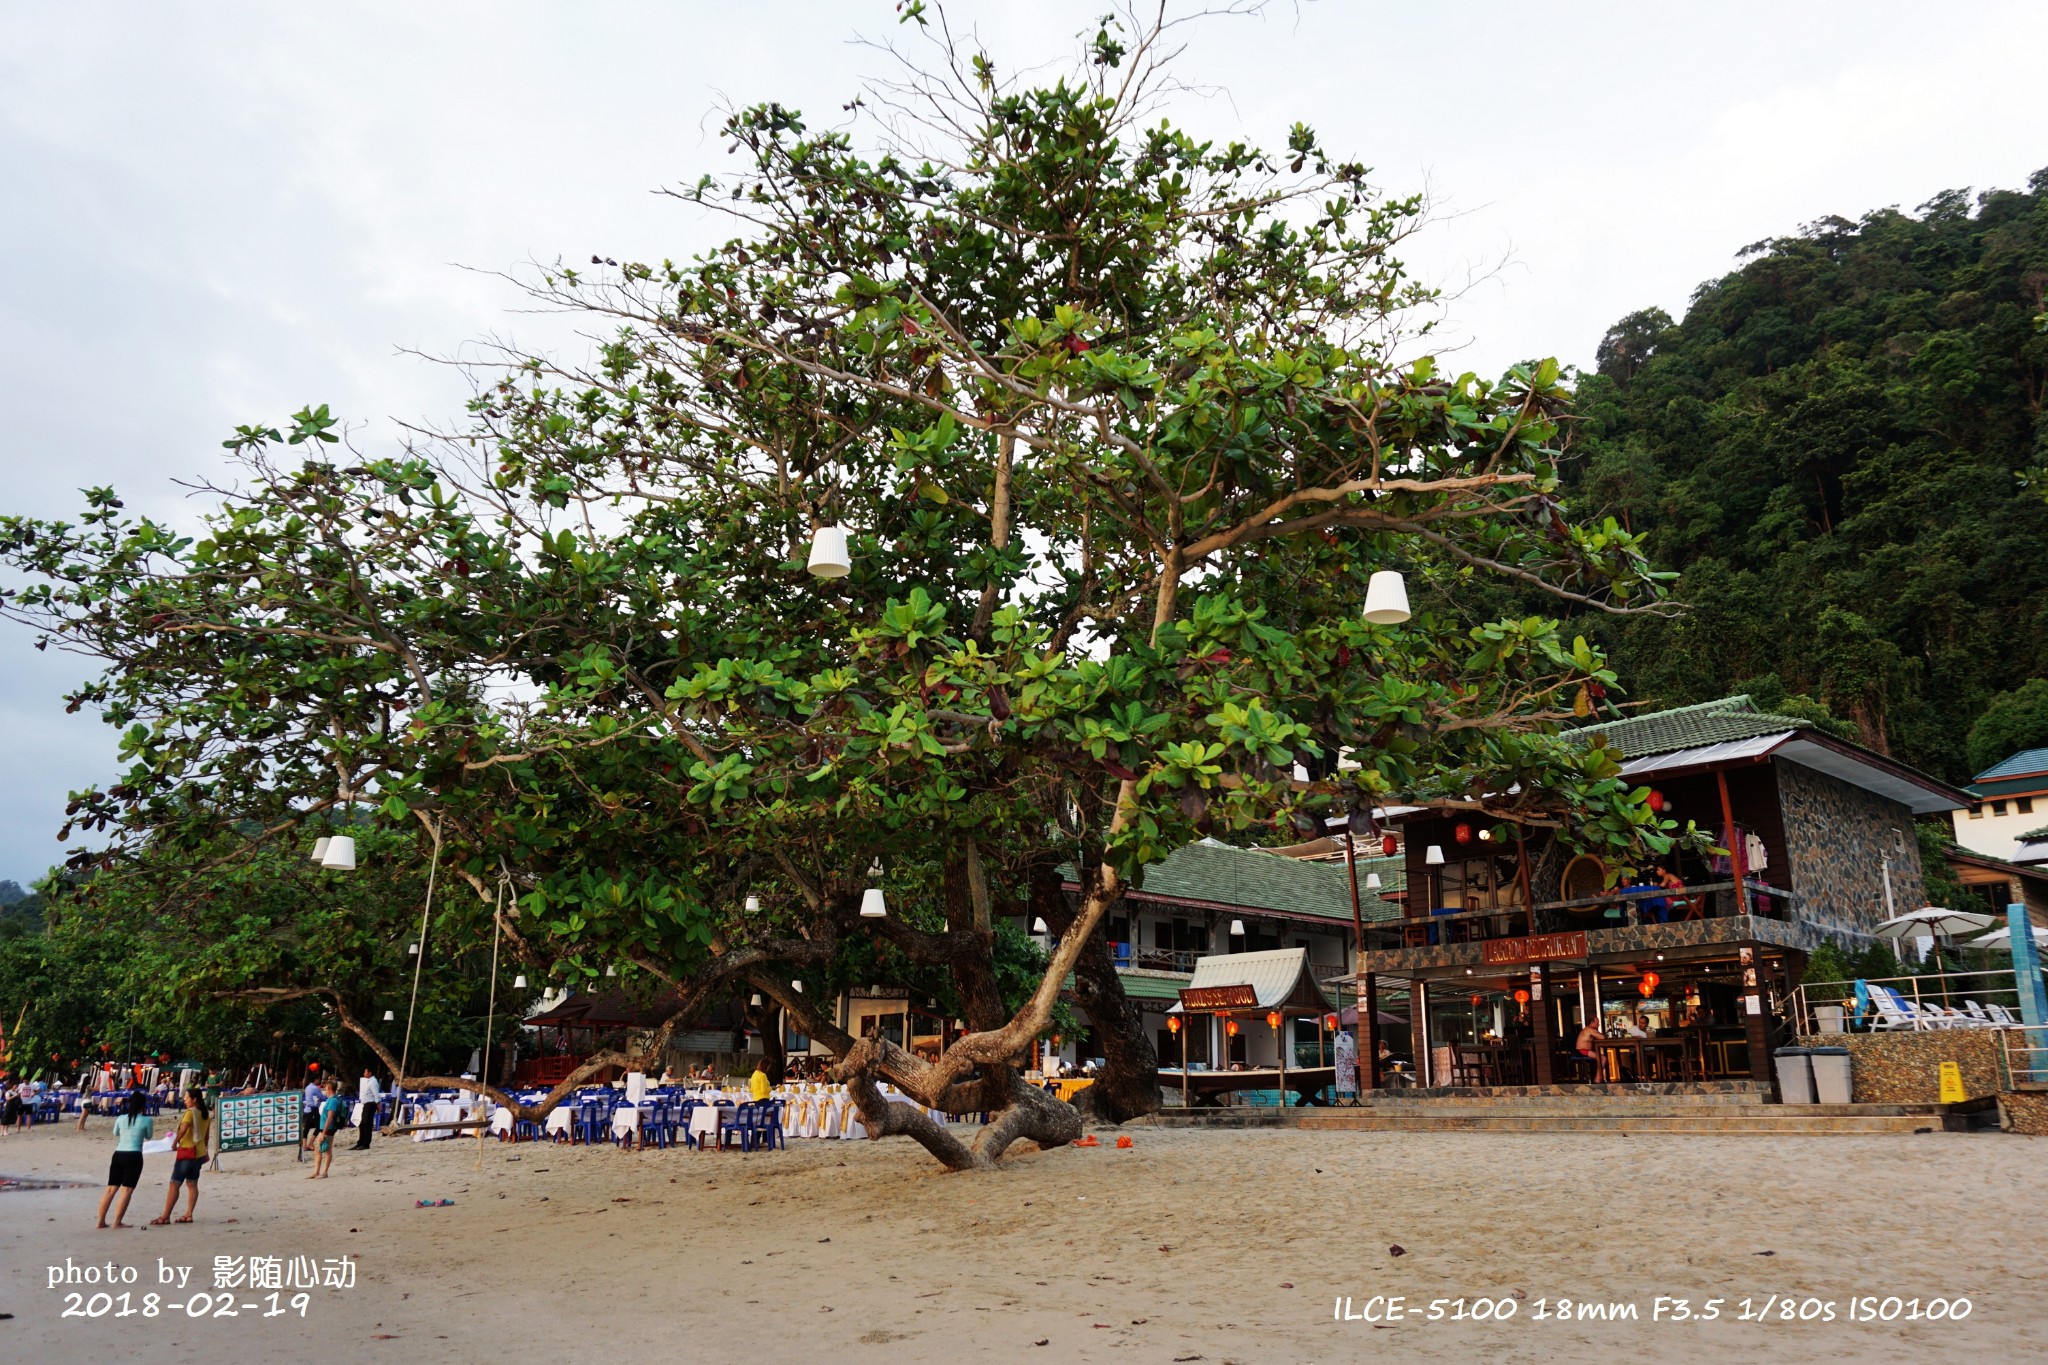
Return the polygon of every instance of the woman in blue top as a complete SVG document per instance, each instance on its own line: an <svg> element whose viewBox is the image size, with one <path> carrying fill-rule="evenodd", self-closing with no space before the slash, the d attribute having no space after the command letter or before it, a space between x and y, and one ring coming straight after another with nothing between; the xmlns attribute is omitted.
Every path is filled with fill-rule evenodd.
<svg viewBox="0 0 2048 1365"><path fill-rule="evenodd" d="M106 1215L118 1192L119 1201L114 1210L114 1228L123 1228L125 1213L140 1177L143 1164L143 1143L153 1137L153 1122L145 1113L146 1103L144 1094L135 1091L127 1096L113 1127L116 1146L111 1160L107 1186L99 1203L97 1228L107 1228Z"/></svg>

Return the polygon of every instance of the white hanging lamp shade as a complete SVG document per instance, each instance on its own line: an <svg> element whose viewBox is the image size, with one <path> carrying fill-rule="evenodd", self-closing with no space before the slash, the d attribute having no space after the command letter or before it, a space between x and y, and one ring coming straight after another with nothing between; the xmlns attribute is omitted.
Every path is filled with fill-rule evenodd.
<svg viewBox="0 0 2048 1365"><path fill-rule="evenodd" d="M762 1004L762 998L761 994L757 992L752 994L750 998L750 1005L754 1007L760 1007Z"/></svg>
<svg viewBox="0 0 2048 1365"><path fill-rule="evenodd" d="M339 870L353 870L357 867L355 839L351 836L332 836L321 856L321 867Z"/></svg>
<svg viewBox="0 0 2048 1365"><path fill-rule="evenodd" d="M1034 919L1032 927L1032 933L1043 934L1049 932L1047 924L1043 917L1038 917Z"/></svg>
<svg viewBox="0 0 2048 1365"><path fill-rule="evenodd" d="M803 982L799 979L793 979L791 983L793 990L801 994L804 990Z"/></svg>
<svg viewBox="0 0 2048 1365"><path fill-rule="evenodd" d="M1411 613L1403 577L1399 571L1382 570L1374 573L1370 578L1363 616L1367 622L1380 625L1394 625L1410 620Z"/></svg>
<svg viewBox="0 0 2048 1365"><path fill-rule="evenodd" d="M311 854L311 860L320 864L324 859L331 841L329 837L323 836L317 839Z"/></svg>
<svg viewBox="0 0 2048 1365"><path fill-rule="evenodd" d="M525 989L527 986L527 979L523 974L519 974L515 978L513 985L514 989Z"/></svg>
<svg viewBox="0 0 2048 1365"><path fill-rule="evenodd" d="M1425 862L1430 865L1440 865L1444 863L1445 859L1442 847L1434 844L1427 847Z"/></svg>
<svg viewBox="0 0 2048 1365"><path fill-rule="evenodd" d="M822 526L815 529L807 566L808 571L814 576L825 579L837 579L850 574L851 565L846 532L844 526Z"/></svg>
<svg viewBox="0 0 2048 1365"><path fill-rule="evenodd" d="M1365 884L1368 889L1376 890L1381 888L1383 884L1379 874L1375 873L1369 873Z"/></svg>
<svg viewBox="0 0 2048 1365"><path fill-rule="evenodd" d="M1229 934L1234 937L1240 937L1245 936L1246 932L1243 921L1239 919L1233 919L1230 925Z"/></svg>
<svg viewBox="0 0 2048 1365"><path fill-rule="evenodd" d="M605 970L605 976L609 978L617 976L616 965L608 965Z"/></svg>
<svg viewBox="0 0 2048 1365"><path fill-rule="evenodd" d="M388 1009L383 1013L383 1020L386 1022L395 1022L395 1011Z"/></svg>
<svg viewBox="0 0 2048 1365"><path fill-rule="evenodd" d="M750 895L745 898L744 908L747 913L758 913L761 908L760 901L757 895Z"/></svg>
<svg viewBox="0 0 2048 1365"><path fill-rule="evenodd" d="M420 946L417 942L409 943L408 955L419 955Z"/></svg>
<svg viewBox="0 0 2048 1365"><path fill-rule="evenodd" d="M886 917L887 913L883 889L871 886L864 891L859 912L859 917L874 919Z"/></svg>

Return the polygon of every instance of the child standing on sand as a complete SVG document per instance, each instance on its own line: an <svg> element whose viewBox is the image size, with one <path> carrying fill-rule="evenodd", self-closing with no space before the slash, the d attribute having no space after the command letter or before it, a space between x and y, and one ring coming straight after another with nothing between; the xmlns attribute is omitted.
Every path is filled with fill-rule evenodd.
<svg viewBox="0 0 2048 1365"><path fill-rule="evenodd" d="M347 1103L338 1096L336 1082L330 1077L324 1084L324 1097L318 1111L318 1140L315 1167L310 1179L326 1178L331 1167L333 1140L346 1120Z"/></svg>

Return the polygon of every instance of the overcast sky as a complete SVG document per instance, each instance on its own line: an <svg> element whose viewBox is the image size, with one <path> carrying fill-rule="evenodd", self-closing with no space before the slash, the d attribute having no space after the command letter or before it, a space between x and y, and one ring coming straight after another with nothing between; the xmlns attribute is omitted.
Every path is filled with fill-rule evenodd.
<svg viewBox="0 0 2048 1365"><path fill-rule="evenodd" d="M713 234L688 208L647 192L728 165L715 138L718 105L775 99L829 122L883 60L850 40L898 35L889 0L634 4L76 4L0 0L0 511L58 517L76 512L80 486L114 483L135 507L189 519L196 511L172 482L216 469L230 427L327 401L374 447L402 420L459 412L458 381L399 348L446 353L485 333L530 335L503 286L482 274L530 259L687 256ZM1208 24L1194 34L1183 71L1220 92L1177 111L1197 133L1281 145L1292 121L1310 122L1333 151L1365 161L1390 191L1428 190L1442 219L1407 255L1424 276L1460 289L1447 330L1460 367L1488 372L1539 354L1585 364L1609 323L1650 304L1680 315L1693 288L1730 268L1737 248L1824 215L1919 204L1946 187L2017 187L2048 159L2037 64L2048 47L2048 4L1420 4L1326 0ZM65 794L112 772L110 733L94 717L64 715L59 695L86 674L84 661L34 652L29 631L0 625L0 876L27 882L55 860ZM1010 70L1063 53L1103 3L955 4Z"/></svg>

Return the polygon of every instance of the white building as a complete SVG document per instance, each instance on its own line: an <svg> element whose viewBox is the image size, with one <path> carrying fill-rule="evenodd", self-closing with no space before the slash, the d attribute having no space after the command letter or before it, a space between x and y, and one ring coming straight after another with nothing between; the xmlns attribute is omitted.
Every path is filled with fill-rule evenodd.
<svg viewBox="0 0 2048 1365"><path fill-rule="evenodd" d="M1965 789L1973 799L1967 809L1951 813L1957 843L1972 852L2009 862L2030 860L2021 847L2027 835L2039 833L2048 822L2048 747L2020 751L1981 773Z"/></svg>

